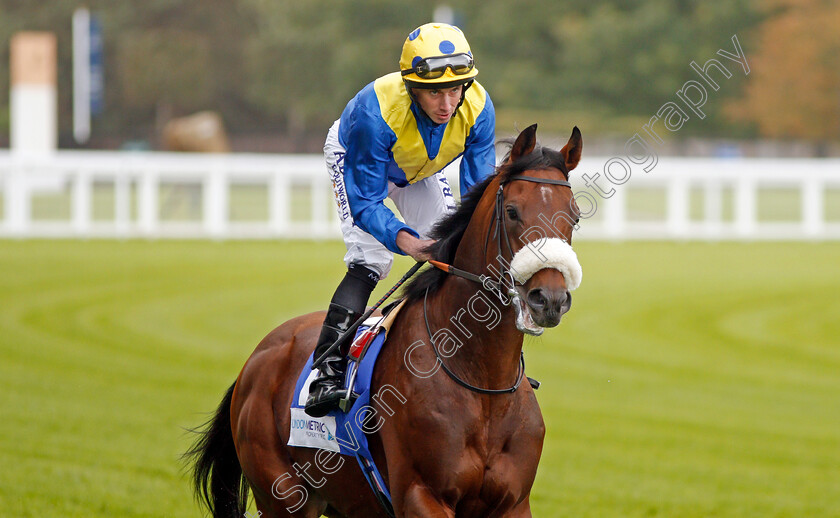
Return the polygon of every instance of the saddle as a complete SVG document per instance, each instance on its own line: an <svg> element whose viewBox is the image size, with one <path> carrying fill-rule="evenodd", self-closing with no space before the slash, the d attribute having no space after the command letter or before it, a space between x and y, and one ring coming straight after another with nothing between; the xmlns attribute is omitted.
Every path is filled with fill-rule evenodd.
<svg viewBox="0 0 840 518"><path fill-rule="evenodd" d="M340 408L320 418L313 418L304 413L304 408L309 385L317 373L311 369L313 359L311 354L298 377L290 411L291 415L288 445L293 446L322 449L354 457L357 461L367 482L385 511L392 517L391 497L384 480L368 449L367 435L371 430L365 417L372 409L371 380L375 363L385 341L388 332L404 302L400 300L383 308L382 315L369 318L359 327L349 352L344 385L346 396L340 402ZM389 401L393 402L392 397L398 397L388 393Z"/></svg>
<svg viewBox="0 0 840 518"><path fill-rule="evenodd" d="M377 335L383 334L382 340L384 341L391 326L397 315L402 308L406 299L400 299L384 307L380 316L372 317L362 323L349 349L348 358L348 363L345 373L345 380L344 384L345 396L339 403L339 407L344 413L349 410L360 394L354 390L357 376L361 362Z"/></svg>

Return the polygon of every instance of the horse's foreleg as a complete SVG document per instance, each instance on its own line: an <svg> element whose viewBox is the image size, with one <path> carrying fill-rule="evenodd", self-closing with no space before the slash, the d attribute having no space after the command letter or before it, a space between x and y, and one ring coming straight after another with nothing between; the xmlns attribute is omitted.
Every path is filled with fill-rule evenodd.
<svg viewBox="0 0 840 518"><path fill-rule="evenodd" d="M417 483L413 483L408 489L404 495L401 508L397 510L397 515L406 518L454 518L455 514L453 510L437 499L432 493L427 486Z"/></svg>

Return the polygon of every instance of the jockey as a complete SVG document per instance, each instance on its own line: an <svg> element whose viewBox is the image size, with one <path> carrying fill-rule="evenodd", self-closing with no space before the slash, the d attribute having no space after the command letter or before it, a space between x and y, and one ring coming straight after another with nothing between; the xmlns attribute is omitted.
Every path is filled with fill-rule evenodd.
<svg viewBox="0 0 840 518"><path fill-rule="evenodd" d="M437 219L455 209L454 197L442 169L460 156L460 193L465 193L493 172L495 165L495 111L489 95L475 79L478 73L468 42L459 28L441 23L428 23L411 32L403 45L399 63L400 71L380 77L365 87L348 103L341 116L329 130L324 148L328 171L331 177L347 253L344 257L348 270L332 298L314 354L315 358L321 356L364 311L371 293L379 280L385 278L391 269L394 253L409 255L420 262L429 258L424 249L434 242L426 237ZM336 407L341 397L347 347L343 344L320 364L318 374L311 384L305 410L312 417L321 417ZM403 218L403 222L383 203L386 197L392 199Z"/></svg>

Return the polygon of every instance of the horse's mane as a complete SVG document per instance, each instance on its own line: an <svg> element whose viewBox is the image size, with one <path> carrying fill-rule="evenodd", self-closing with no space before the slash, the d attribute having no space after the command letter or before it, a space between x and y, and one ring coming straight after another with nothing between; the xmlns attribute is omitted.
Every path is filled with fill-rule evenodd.
<svg viewBox="0 0 840 518"><path fill-rule="evenodd" d="M568 179L568 173L563 156L560 152L537 145L532 152L509 163L510 150L505 156L495 173L484 179L481 183L474 185L466 195L462 197L457 209L437 222L430 232L430 238L437 241L426 249L433 259L452 265L458 247L479 202L490 184L498 177L504 183L512 176L531 170L554 168L561 170ZM434 267L427 267L403 288L402 295L410 302L424 297L427 290L432 293L442 285L448 274ZM502 142L512 146L513 140L507 140Z"/></svg>

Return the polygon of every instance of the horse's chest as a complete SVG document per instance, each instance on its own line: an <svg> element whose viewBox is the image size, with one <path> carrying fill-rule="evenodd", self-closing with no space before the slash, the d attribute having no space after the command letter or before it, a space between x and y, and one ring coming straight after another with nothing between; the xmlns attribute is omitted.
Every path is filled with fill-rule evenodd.
<svg viewBox="0 0 840 518"><path fill-rule="evenodd" d="M455 477L450 480L449 491L442 491L451 507L457 510L458 516L475 516L502 515L527 496L533 483L541 449L541 436L523 432L503 438L474 438L472 446L464 449L452 473Z"/></svg>
<svg viewBox="0 0 840 518"><path fill-rule="evenodd" d="M466 516L485 516L491 511L508 510L528 494L533 483L540 456L544 434L544 425L538 407L529 405L528 401L506 416L488 420L463 420L460 426L441 432L450 443L454 458L449 462L444 461L437 469L450 469L450 477L438 472L434 479L449 479L450 495L457 495L458 503L452 502L458 509L470 509L459 514Z"/></svg>

